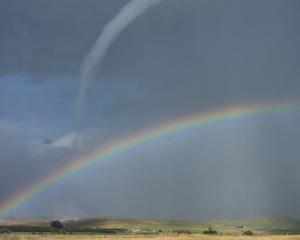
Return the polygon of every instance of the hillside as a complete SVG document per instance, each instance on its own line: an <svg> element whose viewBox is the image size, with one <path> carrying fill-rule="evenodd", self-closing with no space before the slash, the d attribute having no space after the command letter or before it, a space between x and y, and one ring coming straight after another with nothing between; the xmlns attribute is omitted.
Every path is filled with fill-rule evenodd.
<svg viewBox="0 0 300 240"><path fill-rule="evenodd" d="M250 230L260 234L284 234L288 233L293 234L300 233L300 221L298 220L282 218L265 218L237 220L200 221L185 221L163 220L150 220L121 218L109 218L82 219L80 220L71 220L63 221L63 224L66 229L70 229L74 231L82 230L89 231L87 230L108 229L125 229L131 232L155 232L159 230L165 232L175 230L188 230L199 233L211 227L220 233L225 234L240 234L246 230ZM41 218L39 219L4 219L0 220L0 228L3 227L15 229L16 226L24 228L29 227L36 229L40 228L44 230L50 226L50 220Z"/></svg>

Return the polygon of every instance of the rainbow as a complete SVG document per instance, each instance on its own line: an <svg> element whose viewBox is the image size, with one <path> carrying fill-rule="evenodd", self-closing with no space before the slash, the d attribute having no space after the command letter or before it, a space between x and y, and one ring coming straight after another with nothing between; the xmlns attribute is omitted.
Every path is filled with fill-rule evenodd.
<svg viewBox="0 0 300 240"><path fill-rule="evenodd" d="M218 124L224 124L229 121L245 119L246 118L255 117L274 112L280 112L299 108L299 104L295 102L287 102L283 103L259 103L243 105L231 106L212 111L196 113L190 115L177 118L159 125L153 126L123 138L103 144L91 150L86 153L69 160L68 162L44 177L37 182L28 186L20 191L12 195L0 204L0 216L4 216L17 207L33 198L38 193L55 183L60 181L64 178L83 170L97 162L114 156L141 145L150 142L196 127L206 127Z"/></svg>

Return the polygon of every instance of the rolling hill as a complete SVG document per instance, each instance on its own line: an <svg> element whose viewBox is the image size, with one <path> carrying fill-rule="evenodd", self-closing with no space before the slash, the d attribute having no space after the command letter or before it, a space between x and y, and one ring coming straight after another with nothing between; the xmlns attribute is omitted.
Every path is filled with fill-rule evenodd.
<svg viewBox="0 0 300 240"><path fill-rule="evenodd" d="M210 227L217 230L220 234L234 234L232 235L240 234L247 229L259 234L300 234L300 222L299 220L284 218L262 218L252 219L230 220L206 221L186 221L164 220L149 220L125 218L108 217L106 218L83 219L79 220L69 220L63 221L63 224L66 229L70 229L74 231L81 230L86 231L100 229L125 229L131 232L156 232L160 230L164 232L176 230L187 230L200 233ZM26 228L42 229L49 228L51 220L43 218L39 218L35 219L4 219L0 220L0 228L3 227L15 229L17 227Z"/></svg>

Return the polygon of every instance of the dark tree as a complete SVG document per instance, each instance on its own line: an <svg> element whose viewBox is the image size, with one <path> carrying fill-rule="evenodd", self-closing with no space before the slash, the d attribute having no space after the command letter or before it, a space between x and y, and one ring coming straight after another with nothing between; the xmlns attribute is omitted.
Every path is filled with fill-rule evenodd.
<svg viewBox="0 0 300 240"><path fill-rule="evenodd" d="M51 221L51 227L54 229L62 229L63 228L63 224L59 221L57 220L53 220L55 221Z"/></svg>

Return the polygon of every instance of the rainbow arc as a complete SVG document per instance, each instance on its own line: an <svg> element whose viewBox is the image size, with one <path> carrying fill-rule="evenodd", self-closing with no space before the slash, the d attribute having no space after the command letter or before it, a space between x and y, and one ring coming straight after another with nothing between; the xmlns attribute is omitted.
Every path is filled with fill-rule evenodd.
<svg viewBox="0 0 300 240"><path fill-rule="evenodd" d="M154 141L192 128L203 127L208 127L216 125L224 124L229 121L239 120L251 118L255 118L259 116L274 112L278 112L294 110L299 108L299 104L294 102L288 102L286 103L261 103L231 106L224 108L206 112L194 113L190 115L177 118L155 126L147 128L128 136L99 146L91 150L84 154L75 157L67 162L38 181L26 187L9 197L0 204L0 216L4 216L12 210L33 198L38 193L45 189L49 186L60 181L67 176L74 174L83 170L99 161L107 159L113 156L121 154L130 149L138 147L146 143Z"/></svg>

